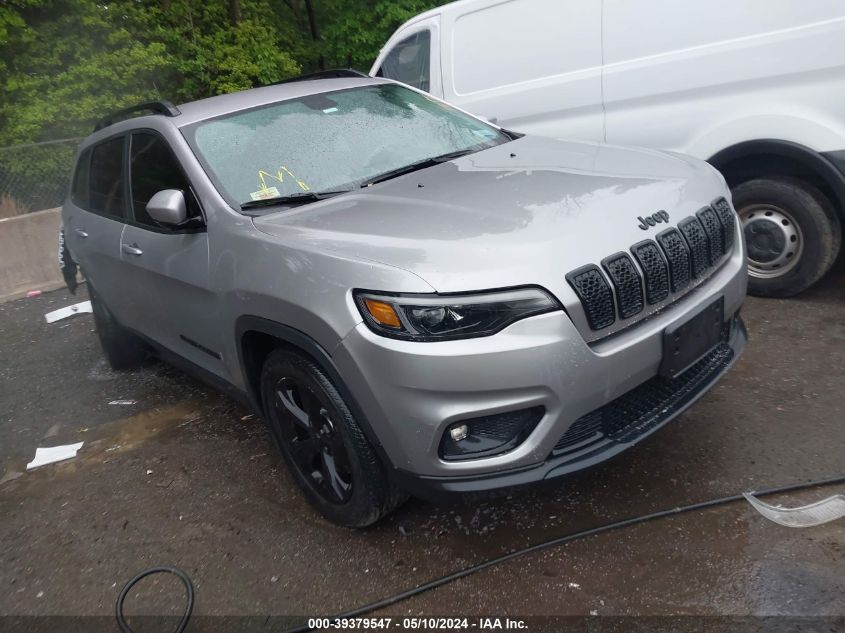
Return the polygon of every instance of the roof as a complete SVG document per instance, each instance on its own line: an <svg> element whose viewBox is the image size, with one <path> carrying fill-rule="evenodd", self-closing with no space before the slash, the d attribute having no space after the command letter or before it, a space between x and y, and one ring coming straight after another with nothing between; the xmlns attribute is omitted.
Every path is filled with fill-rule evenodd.
<svg viewBox="0 0 845 633"><path fill-rule="evenodd" d="M170 119L176 126L181 127L203 120L259 106L294 98L360 86L383 84L392 82L378 78L354 78L321 79L280 84L262 87L221 95L179 105L181 115Z"/></svg>
<svg viewBox="0 0 845 633"><path fill-rule="evenodd" d="M80 145L80 149L111 136L148 125L151 120L166 121L177 127L181 127L226 114L299 97L361 86L394 83L387 79L364 77L320 79L285 83L250 89L203 99L178 105L179 114L175 116L164 116L160 114L153 114L124 119L101 128L84 139Z"/></svg>

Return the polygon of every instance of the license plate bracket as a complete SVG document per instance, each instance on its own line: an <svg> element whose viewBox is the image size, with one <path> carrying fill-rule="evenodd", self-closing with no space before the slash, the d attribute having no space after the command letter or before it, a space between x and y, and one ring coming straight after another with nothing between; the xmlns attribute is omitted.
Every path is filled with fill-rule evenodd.
<svg viewBox="0 0 845 633"><path fill-rule="evenodd" d="M698 361L722 341L722 335L724 319L724 298L720 297L682 323L673 325L664 331L663 346L663 357L659 370L660 375L671 378L675 378Z"/></svg>

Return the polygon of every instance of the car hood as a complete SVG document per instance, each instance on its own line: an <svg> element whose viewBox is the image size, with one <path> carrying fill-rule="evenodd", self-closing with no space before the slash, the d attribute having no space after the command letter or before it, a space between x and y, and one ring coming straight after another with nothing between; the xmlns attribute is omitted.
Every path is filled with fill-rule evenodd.
<svg viewBox="0 0 845 633"><path fill-rule="evenodd" d="M454 292L528 284L542 285L549 276L559 279L571 270L625 249L671 226L727 192L722 177L706 163L692 158L654 150L565 141L530 136L330 199L254 218L255 227L297 248L330 250L343 256L385 263L417 274L438 292ZM659 211L668 211L669 221L642 229L640 220Z"/></svg>

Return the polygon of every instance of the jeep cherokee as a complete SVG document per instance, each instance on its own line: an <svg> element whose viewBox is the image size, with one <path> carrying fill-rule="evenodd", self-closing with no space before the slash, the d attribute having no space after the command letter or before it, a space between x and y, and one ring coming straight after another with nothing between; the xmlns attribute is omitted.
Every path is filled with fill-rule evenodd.
<svg viewBox="0 0 845 633"><path fill-rule="evenodd" d="M63 216L68 248L89 282L97 333L112 367L130 367L151 349L247 401L264 416L298 485L321 514L340 525L363 526L373 523L411 494L489 490L543 480L593 465L631 446L683 411L725 373L743 349L747 337L738 312L746 292L745 249L728 188L717 171L702 161L664 152L525 136L496 127L415 89L387 80L336 72L174 106L166 101L143 104L106 118L82 144Z"/></svg>

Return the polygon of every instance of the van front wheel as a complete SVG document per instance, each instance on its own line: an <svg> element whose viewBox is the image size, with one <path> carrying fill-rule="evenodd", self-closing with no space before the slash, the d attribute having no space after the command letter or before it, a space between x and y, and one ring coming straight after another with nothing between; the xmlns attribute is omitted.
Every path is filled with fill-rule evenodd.
<svg viewBox="0 0 845 633"><path fill-rule="evenodd" d="M734 205L741 221L748 253L749 293L757 296L788 297L802 292L817 281L830 269L838 254L841 242L841 230L840 223L832 204L817 188L802 180L782 178L777 179L759 178L741 184L732 190Z"/></svg>

